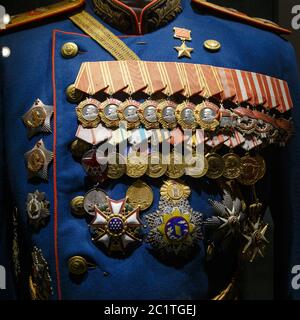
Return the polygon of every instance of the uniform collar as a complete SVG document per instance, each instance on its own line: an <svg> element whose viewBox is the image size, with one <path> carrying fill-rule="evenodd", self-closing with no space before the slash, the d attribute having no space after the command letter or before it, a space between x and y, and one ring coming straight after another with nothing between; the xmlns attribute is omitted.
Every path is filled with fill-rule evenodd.
<svg viewBox="0 0 300 320"><path fill-rule="evenodd" d="M107 23L123 32L127 34L143 34L148 33L163 26L175 18L181 11L181 0L148 0L138 1L122 0L124 1L116 0L109 0L105 1L99 0L93 0L95 12Z"/></svg>

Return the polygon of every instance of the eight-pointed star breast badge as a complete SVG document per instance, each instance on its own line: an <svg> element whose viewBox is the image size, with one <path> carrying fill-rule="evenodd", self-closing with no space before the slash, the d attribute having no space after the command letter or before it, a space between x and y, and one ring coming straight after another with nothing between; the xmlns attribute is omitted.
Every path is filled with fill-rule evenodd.
<svg viewBox="0 0 300 320"><path fill-rule="evenodd" d="M24 123L28 130L28 137L30 138L35 135L39 133L51 133L51 125L50 123L51 117L53 113L53 106L47 105L44 104L40 99L36 99L35 101L29 110L23 115L22 119Z"/></svg>

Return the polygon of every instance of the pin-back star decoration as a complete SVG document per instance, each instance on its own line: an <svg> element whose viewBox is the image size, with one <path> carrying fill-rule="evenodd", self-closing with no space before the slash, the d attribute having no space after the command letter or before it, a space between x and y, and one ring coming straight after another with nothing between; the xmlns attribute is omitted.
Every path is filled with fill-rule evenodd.
<svg viewBox="0 0 300 320"><path fill-rule="evenodd" d="M40 178L46 180L48 180L48 167L53 158L53 152L50 151L46 149L43 141L41 138L30 151L26 152L24 156L25 156L26 164L28 172L28 179L35 178Z"/></svg>
<svg viewBox="0 0 300 320"><path fill-rule="evenodd" d="M190 47L187 46L185 42L187 41L191 41L192 40L191 35L191 30L186 29L182 28L174 27L174 38L179 39L183 42L182 43L181 46L177 46L173 48L178 51L178 58L187 57L187 58L191 58L191 51L192 53L194 49Z"/></svg>
<svg viewBox="0 0 300 320"><path fill-rule="evenodd" d="M103 245L107 248L109 253L120 252L124 254L127 247L137 242L141 242L139 231L143 225L139 215L140 210L139 207L134 209L126 203L126 199L116 201L107 197L107 204L106 209L99 209L96 205L95 210L95 216L90 225L90 229L93 237L92 240Z"/></svg>
<svg viewBox="0 0 300 320"><path fill-rule="evenodd" d="M254 223L250 221L249 230L249 231L242 234L243 236L247 241L247 242L243 249L242 253L248 258L250 262L253 262L257 255L264 257L264 252L266 245L270 242L266 239L265 235L268 227L268 224L263 223L259 217L258 220Z"/></svg>
<svg viewBox="0 0 300 320"><path fill-rule="evenodd" d="M176 49L178 53L178 58L187 57L187 58L191 58L191 53L192 53L194 49L190 47L187 46L184 40L181 45L182 46L175 46L174 49Z"/></svg>
<svg viewBox="0 0 300 320"><path fill-rule="evenodd" d="M22 119L24 123L28 130L28 137L30 138L35 135L39 133L51 133L51 127L50 122L53 112L53 106L49 105L45 105L40 99L36 99L35 101L29 110L23 115Z"/></svg>
<svg viewBox="0 0 300 320"><path fill-rule="evenodd" d="M187 198L191 190L184 188L184 184L180 184L170 180L170 181L165 182L161 189L161 198L159 203L159 207L157 211L146 216L146 220L150 229L145 241L148 243L162 255L187 256L202 238L202 214L194 211L190 206Z"/></svg>
<svg viewBox="0 0 300 320"><path fill-rule="evenodd" d="M213 200L209 200L209 202L215 211L218 219L214 219L215 217L208 219L208 224L210 220L214 221L220 220L222 224L216 223L217 227L218 225L218 230L223 230L227 231L224 237L225 238L230 236L239 234L241 229L241 225L245 217L243 210L242 201L238 198L233 199L228 191L224 190L223 200L220 202Z"/></svg>

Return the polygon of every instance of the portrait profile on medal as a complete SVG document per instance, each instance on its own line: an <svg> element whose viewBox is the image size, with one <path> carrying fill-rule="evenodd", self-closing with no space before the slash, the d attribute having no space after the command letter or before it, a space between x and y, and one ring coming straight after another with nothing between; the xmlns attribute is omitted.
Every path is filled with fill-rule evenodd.
<svg viewBox="0 0 300 320"><path fill-rule="evenodd" d="M87 99L83 101L76 107L76 111L78 119L78 120L82 125L85 128L94 128L98 126L100 122L100 116L99 112L100 108L100 103L99 101L95 99L87 98Z"/></svg>
<svg viewBox="0 0 300 320"><path fill-rule="evenodd" d="M53 114L53 106L49 105L45 105L40 99L36 99L31 107L22 117L23 122L25 125L28 131L28 137L30 138L35 135L39 133L51 133L51 129L50 120Z"/></svg>
<svg viewBox="0 0 300 320"><path fill-rule="evenodd" d="M157 111L157 113L159 121L165 129L171 129L175 128L177 123L176 118L176 112L177 104L174 102L167 100L165 100L158 104Z"/></svg>
<svg viewBox="0 0 300 320"><path fill-rule="evenodd" d="M196 106L192 103L188 101L185 101L177 106L176 111L176 115L177 121L183 129L194 129L198 126L197 125L194 112Z"/></svg>
<svg viewBox="0 0 300 320"><path fill-rule="evenodd" d="M169 123L175 122L176 118L175 117L175 112L173 108L171 107L167 107L163 109L162 115L164 120Z"/></svg>
<svg viewBox="0 0 300 320"><path fill-rule="evenodd" d="M96 106L92 104L87 104L82 110L82 114L85 120L90 121L91 121L95 120L98 116L98 108Z"/></svg>
<svg viewBox="0 0 300 320"><path fill-rule="evenodd" d="M120 107L118 110L120 119L123 120L127 121L127 128L129 129L133 129L139 127L140 123L140 119L138 113L138 111L140 107L140 103L137 101L130 99L129 99L122 103L121 103Z"/></svg>
<svg viewBox="0 0 300 320"><path fill-rule="evenodd" d="M219 125L219 121L217 120L219 112L219 107L213 103L208 101L206 101L196 106L195 112L195 116L196 120L203 130L210 130L212 131L215 130L218 125Z"/></svg>
<svg viewBox="0 0 300 320"><path fill-rule="evenodd" d="M144 110L144 117L147 121L152 123L157 121L156 109L155 106L151 106L151 105L147 107Z"/></svg>
<svg viewBox="0 0 300 320"><path fill-rule="evenodd" d="M193 110L189 108L185 108L181 113L182 120L186 123L188 124L192 124L193 123L195 119L194 115Z"/></svg>
<svg viewBox="0 0 300 320"><path fill-rule="evenodd" d="M112 120L110 121L114 121L118 120L118 116L117 111L118 106L115 104L108 104L105 108L104 106L103 112L107 119Z"/></svg>
<svg viewBox="0 0 300 320"><path fill-rule="evenodd" d="M209 108L204 108L201 112L201 117L203 121L209 122L213 122L216 116L216 112L213 109Z"/></svg>
<svg viewBox="0 0 300 320"><path fill-rule="evenodd" d="M137 107L133 105L129 105L129 106L125 108L123 114L124 112L124 115L125 119L129 122L137 122L135 121L139 120L137 112Z"/></svg>
<svg viewBox="0 0 300 320"><path fill-rule="evenodd" d="M39 126L43 124L46 118L46 114L45 110L41 107L36 107L31 110L30 114L28 114L28 119L26 120L26 124L29 126L34 128Z"/></svg>
<svg viewBox="0 0 300 320"><path fill-rule="evenodd" d="M159 125L157 111L158 102L151 100L145 100L140 106L138 112L138 114L142 123L143 123L146 129L154 129L159 127Z"/></svg>

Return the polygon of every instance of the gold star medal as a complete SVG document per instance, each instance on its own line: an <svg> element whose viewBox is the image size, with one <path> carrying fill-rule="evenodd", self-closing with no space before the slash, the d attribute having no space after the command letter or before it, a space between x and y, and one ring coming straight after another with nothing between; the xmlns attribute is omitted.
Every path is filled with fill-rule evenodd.
<svg viewBox="0 0 300 320"><path fill-rule="evenodd" d="M45 146L43 140L41 139L35 144L34 148L27 152L25 154L26 165L28 170L28 178L30 179L35 177L40 178L46 180L48 180L48 166L52 160L53 158L53 153L45 148Z"/></svg>
<svg viewBox="0 0 300 320"><path fill-rule="evenodd" d="M191 53L192 53L194 49L190 47L187 46L185 42L187 41L191 41L192 40L191 35L191 30L186 29L182 28L174 27L174 38L179 39L183 42L182 43L181 46L175 46L174 49L177 50L178 54L178 58L187 57L187 58L191 58Z"/></svg>

